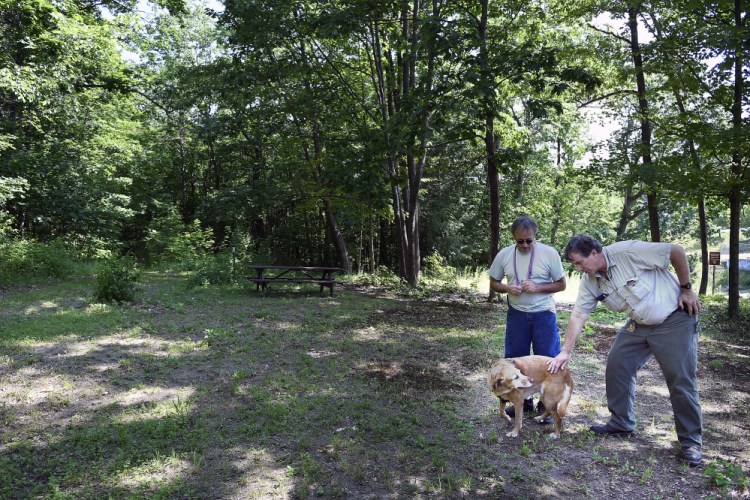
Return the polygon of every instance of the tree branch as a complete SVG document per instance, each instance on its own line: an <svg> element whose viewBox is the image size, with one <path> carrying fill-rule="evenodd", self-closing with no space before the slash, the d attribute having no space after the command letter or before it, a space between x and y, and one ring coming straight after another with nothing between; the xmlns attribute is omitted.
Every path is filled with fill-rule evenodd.
<svg viewBox="0 0 750 500"><path fill-rule="evenodd" d="M576 107L579 109L583 108L589 105L599 101L604 100L617 95L628 94L636 94L636 92L632 90L626 89L620 89L603 95L590 100L580 104Z"/></svg>
<svg viewBox="0 0 750 500"><path fill-rule="evenodd" d="M599 28L591 24L587 25L592 29L601 33L605 34L625 43L629 45L630 44L630 40L629 39L610 31Z"/></svg>

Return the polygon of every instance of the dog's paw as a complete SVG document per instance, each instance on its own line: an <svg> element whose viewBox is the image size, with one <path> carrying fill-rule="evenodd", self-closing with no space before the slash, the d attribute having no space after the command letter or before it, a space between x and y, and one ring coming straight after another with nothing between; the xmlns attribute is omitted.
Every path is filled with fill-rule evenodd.
<svg viewBox="0 0 750 500"><path fill-rule="evenodd" d="M518 431L514 429L506 434L507 437L516 437L520 434L519 433Z"/></svg>
<svg viewBox="0 0 750 500"><path fill-rule="evenodd" d="M503 412L502 415L502 416L507 422L511 422L514 420L509 416Z"/></svg>

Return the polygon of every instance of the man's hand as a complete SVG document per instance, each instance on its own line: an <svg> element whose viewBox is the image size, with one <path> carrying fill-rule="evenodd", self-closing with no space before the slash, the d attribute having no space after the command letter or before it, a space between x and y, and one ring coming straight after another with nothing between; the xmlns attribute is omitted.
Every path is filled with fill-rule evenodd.
<svg viewBox="0 0 750 500"><path fill-rule="evenodd" d="M521 285L523 291L526 292L538 292L539 288L537 284L531 280L524 280Z"/></svg>
<svg viewBox="0 0 750 500"><path fill-rule="evenodd" d="M523 291L522 286L516 285L508 285L508 293L515 296L521 295Z"/></svg>
<svg viewBox="0 0 750 500"><path fill-rule="evenodd" d="M672 243L670 253L670 261L680 284L685 283L689 283L690 277L690 272L689 265L684 248L678 245ZM691 317L699 314L701 309L701 305L698 297L692 289L680 288L680 293L677 304L680 309L687 312Z"/></svg>
<svg viewBox="0 0 750 500"><path fill-rule="evenodd" d="M565 336L565 342L560 353L547 363L549 372L554 374L563 369L567 368L569 362L572 355L571 353L578 338L588 317L588 313L583 313L574 309L571 313L568 323Z"/></svg>
<svg viewBox="0 0 750 500"><path fill-rule="evenodd" d="M561 351L558 355L547 363L549 372L554 374L561 370L566 368L571 358L571 354L565 351Z"/></svg>
<svg viewBox="0 0 750 500"><path fill-rule="evenodd" d="M679 298L678 299L678 307L682 310L686 311L690 316L694 316L699 314L701 310L701 304L699 299L697 295L690 289L681 289Z"/></svg>

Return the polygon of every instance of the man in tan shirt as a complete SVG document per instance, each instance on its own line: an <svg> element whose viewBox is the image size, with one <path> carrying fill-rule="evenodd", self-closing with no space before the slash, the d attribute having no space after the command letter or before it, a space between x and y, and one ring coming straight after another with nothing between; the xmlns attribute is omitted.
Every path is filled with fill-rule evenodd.
<svg viewBox="0 0 750 500"><path fill-rule="evenodd" d="M689 266L684 249L679 244L624 241L604 247L595 239L585 234L573 236L564 251L564 257L583 273L577 301L569 320L564 344L560 353L548 365L553 374L569 364L574 345L589 315L600 302L613 311L627 312L634 325L633 331L619 330L607 358L606 377L607 402L611 415L608 423L590 426L593 432L600 435L631 436L636 424L633 408L637 371L653 356L658 360L669 390L678 439L682 448L680 458L692 467L701 464L702 418L696 378L700 303L691 286ZM676 277L669 270L670 263L674 269Z"/></svg>

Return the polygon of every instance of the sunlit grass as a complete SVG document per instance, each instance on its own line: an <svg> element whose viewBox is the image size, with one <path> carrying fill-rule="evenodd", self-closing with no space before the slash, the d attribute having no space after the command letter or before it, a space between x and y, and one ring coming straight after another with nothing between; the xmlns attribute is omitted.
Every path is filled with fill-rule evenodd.
<svg viewBox="0 0 750 500"><path fill-rule="evenodd" d="M566 450L581 439L578 452L591 461L593 439L573 425L562 432L570 446L554 447L541 438L547 429L525 426L523 441L511 444L497 415L497 404L486 388L486 368L503 353L504 306L470 301L460 294L455 304L445 299L446 290L477 281L475 270L467 276L418 292L439 295L442 300L411 300L389 290L379 298L340 289L332 299L304 289L277 291L267 296L233 285L189 289L181 285L181 275L144 272L144 293L137 303L112 306L96 303L78 286L22 291L0 305L0 320L3 329L0 375L0 497L83 498L350 497L367 493L374 497L463 497L501 495L504 484L523 484L531 497L549 489L551 463L563 467ZM583 377L602 377L603 363L590 344L594 330L575 353L574 370ZM583 385L574 395L575 413L595 418L607 403L587 394ZM631 462L628 473L639 477L664 476L663 466ZM599 312L593 328L618 319ZM580 480L591 479L586 470Z"/></svg>

